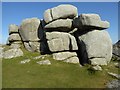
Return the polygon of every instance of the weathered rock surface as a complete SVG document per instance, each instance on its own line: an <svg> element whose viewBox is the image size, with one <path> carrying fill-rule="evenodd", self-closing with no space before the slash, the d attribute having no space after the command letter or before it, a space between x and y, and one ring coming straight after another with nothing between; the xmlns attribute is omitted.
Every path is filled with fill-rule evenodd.
<svg viewBox="0 0 120 90"><path fill-rule="evenodd" d="M77 64L78 62L79 64L79 58L76 56L69 58L64 61L64 62Z"/></svg>
<svg viewBox="0 0 120 90"><path fill-rule="evenodd" d="M47 31L59 31L62 32L60 31L67 32L71 31L72 27L72 19L60 19L56 20L48 24L44 27L46 30Z"/></svg>
<svg viewBox="0 0 120 90"><path fill-rule="evenodd" d="M63 60L68 59L68 58L77 56L76 52L59 52L57 53L53 53L53 59L58 60Z"/></svg>
<svg viewBox="0 0 120 90"><path fill-rule="evenodd" d="M49 41L47 41L49 49L51 52L66 51L64 50L68 51L67 50L71 51L78 50L77 43L75 37L67 33L59 32L50 32L52 33L47 32L46 35L46 39Z"/></svg>
<svg viewBox="0 0 120 90"><path fill-rule="evenodd" d="M74 19L73 24L73 26L77 28L85 30L83 29L87 30L96 29L105 29L109 28L110 25L109 22L105 21L101 21L101 19L99 15L97 14L81 14L78 18Z"/></svg>
<svg viewBox="0 0 120 90"><path fill-rule="evenodd" d="M40 23L40 20L37 18L29 18L24 20L23 20L20 26L19 31L23 41L39 41L38 35L38 31Z"/></svg>
<svg viewBox="0 0 120 90"><path fill-rule="evenodd" d="M36 52L34 51L40 52L40 42L24 42L24 46L27 50L31 52Z"/></svg>
<svg viewBox="0 0 120 90"><path fill-rule="evenodd" d="M51 65L51 62L48 60L44 60L36 62L41 65Z"/></svg>
<svg viewBox="0 0 120 90"><path fill-rule="evenodd" d="M16 48L15 49L22 47L21 46L20 44L16 44L12 43L10 46L10 48L14 48L12 49Z"/></svg>
<svg viewBox="0 0 120 90"><path fill-rule="evenodd" d="M76 34L78 37L78 43L80 52L82 56L82 57L86 57L92 62L90 63L97 65L95 64L100 65L105 65L109 62L110 62L112 55L112 42L110 37L107 31L103 31L96 30L88 32L87 33L81 34L79 35L77 32Z"/></svg>
<svg viewBox="0 0 120 90"><path fill-rule="evenodd" d="M18 49L10 49L4 52L3 54L3 58L8 59L15 58L16 57L23 56L23 54L22 50L17 48Z"/></svg>
<svg viewBox="0 0 120 90"><path fill-rule="evenodd" d="M8 36L10 37L8 38L9 42L16 41L21 41L21 36L20 38L19 34L15 33Z"/></svg>
<svg viewBox="0 0 120 90"><path fill-rule="evenodd" d="M120 80L115 80L117 79L113 80L107 83L106 87L109 88L111 88L113 90L119 90L120 86L119 82L120 84Z"/></svg>
<svg viewBox="0 0 120 90"><path fill-rule="evenodd" d="M18 33L18 26L14 24L10 24L9 27L9 34L16 33Z"/></svg>
<svg viewBox="0 0 120 90"><path fill-rule="evenodd" d="M114 57L118 60L120 61L120 39L118 42L113 45L113 57Z"/></svg>
<svg viewBox="0 0 120 90"><path fill-rule="evenodd" d="M113 72L108 72L108 74L116 78L116 79L120 79L120 74L112 73Z"/></svg>
<svg viewBox="0 0 120 90"><path fill-rule="evenodd" d="M46 10L44 13L44 19L46 23L48 23L54 20L58 19L62 18L60 19L71 18L72 19L78 15L77 8L75 6L67 4L64 4L60 5L51 9Z"/></svg>

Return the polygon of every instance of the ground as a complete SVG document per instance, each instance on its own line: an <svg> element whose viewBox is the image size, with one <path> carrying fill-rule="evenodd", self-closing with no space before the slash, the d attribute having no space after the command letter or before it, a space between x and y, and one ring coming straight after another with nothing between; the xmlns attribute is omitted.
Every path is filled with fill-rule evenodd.
<svg viewBox="0 0 120 90"><path fill-rule="evenodd" d="M103 66L102 68L104 69L101 71L93 71L89 69L92 66L88 65L82 67L81 68L79 64L70 64L60 61L53 60L52 55L48 55L43 59L48 59L50 60L52 64L50 65L40 65L35 62L42 60L40 59L36 60L32 59L33 57L37 56L41 55L40 54L36 52L34 53L29 52L25 50L22 47L22 49L24 52L24 56L12 59L3 59L2 62L2 84L3 88L104 88L106 87L106 83L115 78L110 76L106 73L108 72L120 73L120 72L118 72L118 68L115 67L114 64L115 61L112 60L109 64L108 66ZM19 62L25 59L30 59L32 60L28 63L22 64Z"/></svg>

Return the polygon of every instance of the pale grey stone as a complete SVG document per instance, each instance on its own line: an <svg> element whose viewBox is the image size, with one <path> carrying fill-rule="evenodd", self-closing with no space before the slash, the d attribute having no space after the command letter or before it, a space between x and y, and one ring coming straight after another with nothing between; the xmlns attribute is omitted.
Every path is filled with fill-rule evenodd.
<svg viewBox="0 0 120 90"><path fill-rule="evenodd" d="M30 18L23 20L20 26L19 31L23 41L39 41L40 39L38 37L38 31L40 24L40 20L37 18Z"/></svg>
<svg viewBox="0 0 120 90"><path fill-rule="evenodd" d="M111 88L113 90L119 90L120 86L120 80L117 80L115 79L107 83L106 87L109 88Z"/></svg>
<svg viewBox="0 0 120 90"><path fill-rule="evenodd" d="M114 63L115 67L120 68L120 63L116 62L118 63Z"/></svg>
<svg viewBox="0 0 120 90"><path fill-rule="evenodd" d="M51 65L51 62L48 60L44 60L36 62L41 65Z"/></svg>
<svg viewBox="0 0 120 90"><path fill-rule="evenodd" d="M38 60L36 59L43 59L47 56L49 55L39 55L41 56L37 56L32 59Z"/></svg>
<svg viewBox="0 0 120 90"><path fill-rule="evenodd" d="M116 79L120 79L120 74L112 73L113 72L108 72L108 74L116 78Z"/></svg>
<svg viewBox="0 0 120 90"><path fill-rule="evenodd" d="M18 26L14 24L10 24L9 27L9 34L16 33L18 33Z"/></svg>
<svg viewBox="0 0 120 90"><path fill-rule="evenodd" d="M8 40L10 41L8 42L17 41L21 41L21 38L19 34L17 33L13 33L15 34L10 34Z"/></svg>
<svg viewBox="0 0 120 90"><path fill-rule="evenodd" d="M107 60L106 59L101 57L101 58L94 57L96 58L89 59L92 65L107 65Z"/></svg>
<svg viewBox="0 0 120 90"><path fill-rule="evenodd" d="M67 33L61 32L47 32L46 34L46 38L48 41L47 42L49 49L51 52L55 52L67 50L71 51L78 50L77 43L75 37Z"/></svg>
<svg viewBox="0 0 120 90"><path fill-rule="evenodd" d="M22 41L12 41L14 42L10 42L10 44L22 44Z"/></svg>
<svg viewBox="0 0 120 90"><path fill-rule="evenodd" d="M44 19L46 23L48 23L53 20L52 18L51 9L47 9L46 11L45 9L44 15Z"/></svg>
<svg viewBox="0 0 120 90"><path fill-rule="evenodd" d="M4 52L3 57L3 58L8 59L14 58L17 57L23 56L23 51L19 48L15 49L10 49Z"/></svg>
<svg viewBox="0 0 120 90"><path fill-rule="evenodd" d="M102 71L102 68L98 65L94 66L93 65L92 70L98 71Z"/></svg>
<svg viewBox="0 0 120 90"><path fill-rule="evenodd" d="M76 64L79 63L79 59L76 55L76 57L72 57L65 60L64 62Z"/></svg>
<svg viewBox="0 0 120 90"><path fill-rule="evenodd" d="M27 50L31 52L36 52L34 51L40 52L40 42L24 42L24 46Z"/></svg>
<svg viewBox="0 0 120 90"><path fill-rule="evenodd" d="M73 24L74 27L81 29L91 30L92 29L105 29L109 28L110 24L108 21L101 21L101 19L99 15L97 14L81 14L78 18L74 19Z"/></svg>
<svg viewBox="0 0 120 90"><path fill-rule="evenodd" d="M30 59L26 59L19 62L22 64L29 63L31 60Z"/></svg>
<svg viewBox="0 0 120 90"><path fill-rule="evenodd" d="M77 8L75 6L67 4L62 4L56 7L52 8L52 12L53 20L60 18L73 18L77 16L78 15Z"/></svg>
<svg viewBox="0 0 120 90"><path fill-rule="evenodd" d="M70 19L59 19L57 20L56 20L52 22L51 22L44 27L46 30L47 31L62 31L67 32L71 31L72 27L72 20Z"/></svg>
<svg viewBox="0 0 120 90"><path fill-rule="evenodd" d="M71 18L72 19L78 15L77 8L75 6L67 4L64 4L60 5L56 7L49 9L44 12L44 19L46 23L48 23L54 20L58 19L62 18L60 19Z"/></svg>
<svg viewBox="0 0 120 90"><path fill-rule="evenodd" d="M84 52L86 52L87 53L85 57L86 57L90 60L92 64L95 63L93 64L98 64L98 65L100 64L105 65L110 62L110 61L112 57L112 42L110 37L107 31L103 30L105 31L101 30L103 31L98 30L95 30L88 32L81 35L81 34L76 33L76 36L78 36L78 41L79 45L81 48L79 52L83 52L81 54L83 54L84 57L85 53ZM81 51L82 50L84 51Z"/></svg>
<svg viewBox="0 0 120 90"><path fill-rule="evenodd" d="M36 59L35 60L42 58L44 56L41 55L39 56L37 56L32 59Z"/></svg>
<svg viewBox="0 0 120 90"><path fill-rule="evenodd" d="M15 44L13 43L9 46L14 49L15 48L16 49L21 47L21 45L19 44Z"/></svg>
<svg viewBox="0 0 120 90"><path fill-rule="evenodd" d="M67 59L71 57L77 56L76 52L59 52L57 53L53 53L53 59L58 60L63 60Z"/></svg>

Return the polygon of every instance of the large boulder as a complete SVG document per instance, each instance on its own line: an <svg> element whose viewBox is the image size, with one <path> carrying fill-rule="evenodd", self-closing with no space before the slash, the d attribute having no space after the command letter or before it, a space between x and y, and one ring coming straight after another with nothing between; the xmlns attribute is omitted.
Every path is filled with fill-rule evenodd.
<svg viewBox="0 0 120 90"><path fill-rule="evenodd" d="M23 51L19 48L15 48L17 49L14 48L12 49L10 49L4 52L3 54L3 58L8 59L14 58L17 57L23 56Z"/></svg>
<svg viewBox="0 0 120 90"><path fill-rule="evenodd" d="M38 34L38 30L40 26L40 20L37 18L29 18L24 20L23 20L20 26L19 31L23 41L39 41Z"/></svg>
<svg viewBox="0 0 120 90"><path fill-rule="evenodd" d="M71 18L72 19L78 15L77 8L75 6L67 4L64 4L60 5L56 7L49 9L44 12L44 19L46 23L48 23L54 20L58 19L62 18L60 19Z"/></svg>
<svg viewBox="0 0 120 90"><path fill-rule="evenodd" d="M16 33L18 33L18 26L14 24L10 24L9 27L9 34Z"/></svg>
<svg viewBox="0 0 120 90"><path fill-rule="evenodd" d="M13 33L15 34L10 34L8 39L10 43L11 42L16 41L21 41L21 38L19 34L17 33Z"/></svg>
<svg viewBox="0 0 120 90"><path fill-rule="evenodd" d="M97 14L81 14L79 17L74 19L73 22L73 26L82 30L85 30L83 29L87 30L98 29L102 29L100 30L105 29L109 28L110 25L109 22L105 21L101 21L101 19L99 15Z"/></svg>
<svg viewBox="0 0 120 90"><path fill-rule="evenodd" d="M93 65L107 65L108 62L110 62L112 55L112 42L110 37L107 31L94 30L86 33L84 33L82 34L77 32L76 35L79 49L78 53L82 56L80 58L84 59L83 60L83 62L85 58L88 59L91 63ZM83 56L84 58L82 58Z"/></svg>
<svg viewBox="0 0 120 90"><path fill-rule="evenodd" d="M47 42L49 49L51 52L66 51L71 51L78 50L77 43L75 37L67 33L61 32L46 32L46 36Z"/></svg>
<svg viewBox="0 0 120 90"><path fill-rule="evenodd" d="M62 31L67 32L71 31L72 27L72 20L70 19L60 19L56 20L48 24L44 27L46 30L47 31Z"/></svg>

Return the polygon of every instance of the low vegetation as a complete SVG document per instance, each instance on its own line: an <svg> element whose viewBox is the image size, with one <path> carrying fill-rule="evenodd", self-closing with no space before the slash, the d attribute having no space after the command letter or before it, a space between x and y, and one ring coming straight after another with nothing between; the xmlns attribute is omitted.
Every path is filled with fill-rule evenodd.
<svg viewBox="0 0 120 90"><path fill-rule="evenodd" d="M24 56L12 59L3 59L2 62L2 71L3 69L2 76L3 80L2 82L3 88L103 88L107 87L104 85L109 81L115 78L110 76L106 73L109 72L119 73L118 72L118 68L115 67L113 63L117 61L111 61L108 66L105 66L101 67L104 69L101 71L94 71L89 69L90 67L90 65L85 65L84 67L80 67L80 65L78 64L70 64L60 61L53 60L51 55L47 55L44 59L48 59L50 60L52 64L50 65L40 65L35 62L39 61L43 59L34 60L33 57L41 55L38 53L32 53L27 51L22 48L22 49L24 52ZM28 63L22 64L19 62L25 59L30 59L32 60Z"/></svg>

